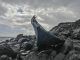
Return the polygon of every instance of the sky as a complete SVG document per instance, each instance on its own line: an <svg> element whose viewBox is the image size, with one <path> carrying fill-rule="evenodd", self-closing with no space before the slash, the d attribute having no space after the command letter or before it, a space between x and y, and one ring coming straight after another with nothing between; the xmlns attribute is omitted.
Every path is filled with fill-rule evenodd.
<svg viewBox="0 0 80 60"><path fill-rule="evenodd" d="M18 34L31 35L35 34L34 31L34 30L31 24L31 19L33 15L35 15L38 17L36 18L39 23L48 31L53 27L57 25L62 22L72 22L78 20L80 17L80 0L0 0L0 36L10 36L12 37L17 35Z"/></svg>

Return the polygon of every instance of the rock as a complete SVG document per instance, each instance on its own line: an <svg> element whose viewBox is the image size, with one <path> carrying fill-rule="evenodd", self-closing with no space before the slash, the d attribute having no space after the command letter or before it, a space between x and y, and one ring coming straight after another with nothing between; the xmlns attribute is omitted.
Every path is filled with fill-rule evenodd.
<svg viewBox="0 0 80 60"><path fill-rule="evenodd" d="M17 41L24 36L22 35L24 34L21 34L17 35L18 36L14 39Z"/></svg>
<svg viewBox="0 0 80 60"><path fill-rule="evenodd" d="M10 58L6 55L2 55L0 58L0 60L10 60Z"/></svg>
<svg viewBox="0 0 80 60"><path fill-rule="evenodd" d="M79 36L80 38L80 32L79 34L80 28L80 19L74 22L69 22L61 23L57 26L53 27L50 31L51 33L55 33L55 35L56 35L61 38L63 38L60 36L64 35L63 36L72 38L73 39L80 39ZM76 35L75 36L75 34L76 34Z"/></svg>
<svg viewBox="0 0 80 60"><path fill-rule="evenodd" d="M50 55L54 57L55 55L56 57L56 51L54 51L56 50L52 51Z"/></svg>
<svg viewBox="0 0 80 60"><path fill-rule="evenodd" d="M80 52L78 51L73 50L69 52L66 56L64 60L80 60Z"/></svg>
<svg viewBox="0 0 80 60"><path fill-rule="evenodd" d="M60 53L53 59L56 60L63 60L65 58L65 54L61 53Z"/></svg>
<svg viewBox="0 0 80 60"><path fill-rule="evenodd" d="M29 43L23 43L21 47L23 49L25 49L25 51L31 50L33 47L33 45Z"/></svg>
<svg viewBox="0 0 80 60"><path fill-rule="evenodd" d="M39 59L35 51L31 52L29 52L31 53L26 56L26 60L39 60Z"/></svg>
<svg viewBox="0 0 80 60"><path fill-rule="evenodd" d="M17 41L20 43L28 42L31 41L27 38L21 38Z"/></svg>
<svg viewBox="0 0 80 60"><path fill-rule="evenodd" d="M0 45L0 56L5 55L6 55L12 58L12 59L16 59L17 55L17 53L7 44L3 44L5 45Z"/></svg>

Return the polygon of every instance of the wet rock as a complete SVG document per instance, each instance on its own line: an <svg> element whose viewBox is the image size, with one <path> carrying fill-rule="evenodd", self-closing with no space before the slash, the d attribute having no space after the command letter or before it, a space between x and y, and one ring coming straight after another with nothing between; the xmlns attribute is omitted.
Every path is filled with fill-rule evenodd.
<svg viewBox="0 0 80 60"><path fill-rule="evenodd" d="M21 34L17 35L18 36L14 39L17 41L24 36L22 35L24 34Z"/></svg>
<svg viewBox="0 0 80 60"><path fill-rule="evenodd" d="M2 55L0 58L0 60L10 60L10 58L6 55Z"/></svg>
<svg viewBox="0 0 80 60"><path fill-rule="evenodd" d="M59 55L55 55L57 56L53 59L56 60L63 60L65 58L65 54L61 53L57 54Z"/></svg>
<svg viewBox="0 0 80 60"><path fill-rule="evenodd" d="M39 60L39 59L35 51L32 51L34 52L30 52L26 57L26 60Z"/></svg>
<svg viewBox="0 0 80 60"><path fill-rule="evenodd" d="M64 35L63 36L72 38L73 39L80 39L79 37L80 37L79 33L80 35L79 30L80 32L80 19L74 22L67 22L61 23L57 26L53 27L50 31L51 33L55 33L55 35L56 35L61 38L63 38L60 36Z"/></svg>
<svg viewBox="0 0 80 60"><path fill-rule="evenodd" d="M31 50L33 47L33 45L27 42L25 43L23 43L21 47L23 49L25 49L25 51Z"/></svg>
<svg viewBox="0 0 80 60"><path fill-rule="evenodd" d="M27 42L31 41L27 38L21 38L21 40L20 38L18 42L21 43Z"/></svg>
<svg viewBox="0 0 80 60"><path fill-rule="evenodd" d="M15 59L17 57L17 53L14 51L13 50L8 44L2 44L4 45L0 45L0 56L5 55L10 56L8 57L12 57L12 59Z"/></svg>
<svg viewBox="0 0 80 60"><path fill-rule="evenodd" d="M50 51L52 52L49 51L48 53L48 49L47 51L40 51L42 52L34 51L30 52L27 56L26 54L26 59L29 60L53 60L56 55L56 51ZM49 54L49 52L50 52L50 53Z"/></svg>
<svg viewBox="0 0 80 60"><path fill-rule="evenodd" d="M66 56L64 60L80 60L80 52L78 51L73 50L69 52Z"/></svg>

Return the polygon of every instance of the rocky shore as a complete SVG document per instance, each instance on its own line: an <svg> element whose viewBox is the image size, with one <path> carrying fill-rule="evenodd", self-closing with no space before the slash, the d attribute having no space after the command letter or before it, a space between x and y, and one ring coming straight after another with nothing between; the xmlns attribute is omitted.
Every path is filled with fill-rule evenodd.
<svg viewBox="0 0 80 60"><path fill-rule="evenodd" d="M10 60L12 59L8 57L14 57L12 56L8 56L8 53L11 54L14 52L17 52L18 55L15 57L19 59L17 60L20 60L20 58L23 60L80 60L80 20L78 20L74 22L67 22L61 23L57 26L53 27L49 32L54 33L56 33L54 34L62 40L65 40L64 47L63 45L61 49L59 50L61 50L58 54L56 50L54 50L50 49L38 52L37 49L37 45L35 44L37 44L35 35L33 36L25 36L22 34L17 35L17 37L13 38L10 39L0 43L0 57L1 55L0 59L1 60ZM5 55L7 55L6 57L2 55L1 56L3 50L3 52L5 51L4 48L8 51ZM11 53L8 52L12 51L11 52Z"/></svg>

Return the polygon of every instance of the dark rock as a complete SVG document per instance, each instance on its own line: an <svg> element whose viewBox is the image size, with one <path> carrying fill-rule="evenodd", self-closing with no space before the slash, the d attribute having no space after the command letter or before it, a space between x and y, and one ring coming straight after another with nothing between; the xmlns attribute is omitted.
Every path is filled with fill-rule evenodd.
<svg viewBox="0 0 80 60"><path fill-rule="evenodd" d="M4 45L0 45L0 56L5 55L6 55L10 57L12 57L12 59L15 59L17 57L17 53L13 51L13 50L9 45L5 44Z"/></svg>
<svg viewBox="0 0 80 60"><path fill-rule="evenodd" d="M31 41L27 38L22 38L17 41L20 43L28 42Z"/></svg>
<svg viewBox="0 0 80 60"><path fill-rule="evenodd" d="M78 39L79 41L80 37L80 31L79 33L80 29L80 19L75 22L71 22L61 23L57 26L53 27L50 31L52 33L56 33L54 34L61 38L62 36L67 37L74 39Z"/></svg>
<svg viewBox="0 0 80 60"><path fill-rule="evenodd" d="M17 41L24 36L22 35L24 34L21 34L17 35L18 36L14 39Z"/></svg>
<svg viewBox="0 0 80 60"><path fill-rule="evenodd" d="M23 49L25 49L25 51L31 50L33 47L33 45L27 42L28 43L23 43L21 47Z"/></svg>
<svg viewBox="0 0 80 60"><path fill-rule="evenodd" d="M6 55L2 55L0 58L0 60L10 60L8 56Z"/></svg>
<svg viewBox="0 0 80 60"><path fill-rule="evenodd" d="M61 53L60 53L53 59L56 60L63 60L65 58L65 54Z"/></svg>

